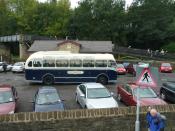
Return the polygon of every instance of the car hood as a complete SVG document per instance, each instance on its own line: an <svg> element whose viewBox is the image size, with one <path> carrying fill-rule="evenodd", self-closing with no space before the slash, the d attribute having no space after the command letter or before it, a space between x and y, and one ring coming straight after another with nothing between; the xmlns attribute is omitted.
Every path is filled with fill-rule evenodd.
<svg viewBox="0 0 175 131"><path fill-rule="evenodd" d="M126 71L125 68L117 68L117 71Z"/></svg>
<svg viewBox="0 0 175 131"><path fill-rule="evenodd" d="M166 105L167 103L161 99L159 98L141 98L140 103L141 106L145 106L158 105Z"/></svg>
<svg viewBox="0 0 175 131"><path fill-rule="evenodd" d="M22 67L24 66L14 66L11 68L16 68L17 69Z"/></svg>
<svg viewBox="0 0 175 131"><path fill-rule="evenodd" d="M0 104L0 114L9 114L9 112L14 111L15 111L15 102L8 102L10 103L6 103Z"/></svg>
<svg viewBox="0 0 175 131"><path fill-rule="evenodd" d="M106 98L92 99L88 99L87 102L87 107L92 109L97 108L111 108L118 107L118 103L115 101L113 97L109 97L111 98Z"/></svg>
<svg viewBox="0 0 175 131"><path fill-rule="evenodd" d="M64 110L64 106L63 103L57 103L55 104L47 104L41 105L35 104L35 112L45 112L58 111L63 111Z"/></svg>

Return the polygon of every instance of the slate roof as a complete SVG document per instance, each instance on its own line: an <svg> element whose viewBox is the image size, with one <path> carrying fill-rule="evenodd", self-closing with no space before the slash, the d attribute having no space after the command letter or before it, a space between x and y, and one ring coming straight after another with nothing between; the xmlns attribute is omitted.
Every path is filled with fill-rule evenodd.
<svg viewBox="0 0 175 131"><path fill-rule="evenodd" d="M112 53L113 45L111 41L75 41L75 42L80 44L81 45L80 49L80 53ZM31 47L30 47L28 51L30 52L45 51L56 51L57 48L59 43L63 43L65 40L35 40Z"/></svg>

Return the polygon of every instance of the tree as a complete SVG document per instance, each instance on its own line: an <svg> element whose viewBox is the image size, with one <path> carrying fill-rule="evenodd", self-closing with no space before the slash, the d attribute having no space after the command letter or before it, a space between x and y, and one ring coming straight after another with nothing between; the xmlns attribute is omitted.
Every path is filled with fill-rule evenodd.
<svg viewBox="0 0 175 131"><path fill-rule="evenodd" d="M170 26L174 20L174 12L172 9L172 5L173 1L169 0L158 0L154 1L150 0L136 0L130 8L129 7L128 14L128 25L129 25L127 37L128 43L129 43L133 46L139 48L148 48L157 49L166 43L170 36L171 36L171 38L175 31L175 28L171 30Z"/></svg>

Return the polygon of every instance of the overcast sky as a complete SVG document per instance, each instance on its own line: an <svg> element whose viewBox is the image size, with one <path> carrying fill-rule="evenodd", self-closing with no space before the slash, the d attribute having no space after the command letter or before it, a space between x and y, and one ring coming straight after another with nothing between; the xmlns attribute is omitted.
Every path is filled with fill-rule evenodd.
<svg viewBox="0 0 175 131"><path fill-rule="evenodd" d="M78 6L78 1L81 1L79 0L70 0L71 2L71 7L73 8ZM126 5L130 5L131 4L133 0L126 0ZM39 0L40 2L44 2L48 0Z"/></svg>

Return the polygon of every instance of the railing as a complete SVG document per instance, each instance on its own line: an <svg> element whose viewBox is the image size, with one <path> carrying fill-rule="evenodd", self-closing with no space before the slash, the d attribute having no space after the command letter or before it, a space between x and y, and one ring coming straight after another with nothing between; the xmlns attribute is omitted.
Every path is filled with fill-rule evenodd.
<svg viewBox="0 0 175 131"><path fill-rule="evenodd" d="M147 50L139 49L132 48L122 47L116 47L118 48L114 49L114 53L117 54L126 54L131 55L144 57L152 59L158 59L163 60L161 59L168 60L175 60L175 54L171 53L165 53L163 54L157 51L148 52Z"/></svg>

